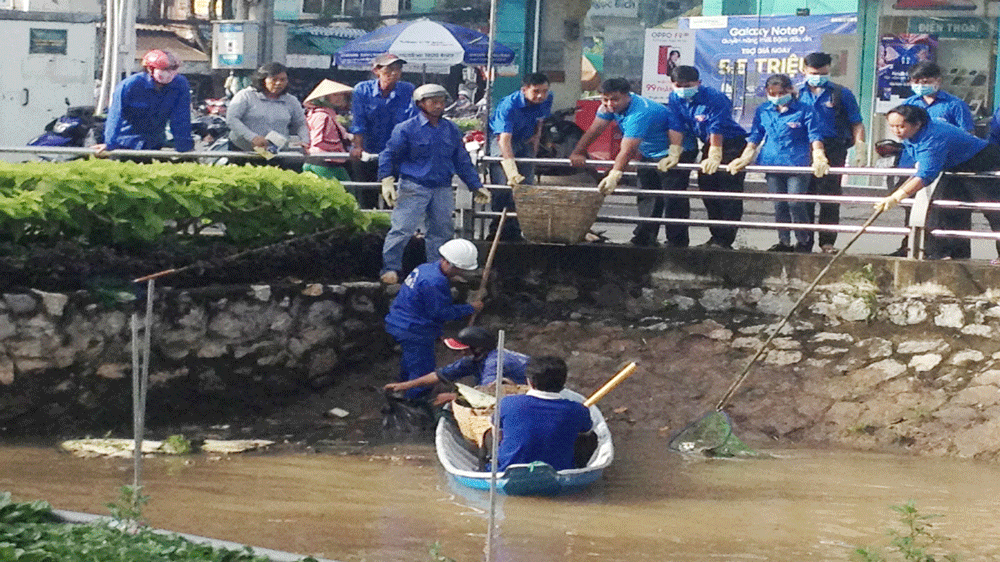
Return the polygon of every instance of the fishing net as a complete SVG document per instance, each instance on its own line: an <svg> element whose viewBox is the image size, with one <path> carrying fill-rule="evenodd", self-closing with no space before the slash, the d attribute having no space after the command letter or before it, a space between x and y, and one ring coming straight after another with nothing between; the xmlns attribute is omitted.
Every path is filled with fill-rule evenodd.
<svg viewBox="0 0 1000 562"><path fill-rule="evenodd" d="M764 456L743 442L733 433L733 426L730 417L723 411L715 410L703 416L685 427L671 439L668 446L670 450L686 454L702 454L709 457L731 457L754 458Z"/></svg>

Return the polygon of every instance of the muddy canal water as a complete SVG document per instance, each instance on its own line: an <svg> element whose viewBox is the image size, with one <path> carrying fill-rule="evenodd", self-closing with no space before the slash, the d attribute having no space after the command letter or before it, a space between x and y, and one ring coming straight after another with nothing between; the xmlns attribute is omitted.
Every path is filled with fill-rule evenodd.
<svg viewBox="0 0 1000 562"><path fill-rule="evenodd" d="M886 543L884 531L898 520L888 506L914 500L921 512L942 514L935 522L936 531L952 539L945 547L969 560L1000 560L1000 524L995 515L1000 489L1000 466L976 462L832 450L788 449L771 451L777 458L751 461L691 460L666 451L666 438L654 432L616 433L617 458L600 483L581 495L551 499L506 497L499 500L500 530L496 560L542 562L572 560L631 561L709 561L716 560L847 561L854 546ZM462 562L483 560L489 495L458 488L442 472L429 442L372 446L350 453L238 455L217 460L202 456L147 459L144 466L148 494L147 519L157 527L345 561L430 561L429 546L438 541L443 554ZM0 490L9 490L20 500L47 498L59 508L106 515L105 503L115 498L117 486L131 482L131 460L77 459L48 448L8 446L0 448Z"/></svg>

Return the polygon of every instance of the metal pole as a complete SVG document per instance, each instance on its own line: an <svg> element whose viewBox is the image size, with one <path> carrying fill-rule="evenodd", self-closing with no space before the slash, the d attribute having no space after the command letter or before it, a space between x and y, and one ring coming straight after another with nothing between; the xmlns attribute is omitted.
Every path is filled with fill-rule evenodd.
<svg viewBox="0 0 1000 562"><path fill-rule="evenodd" d="M105 41L103 53L102 70L99 94L95 109L95 114L100 114L109 105L110 95L114 81L111 75L111 63L114 38L114 34L113 30L115 18L115 0L107 0L105 3L105 13L104 36Z"/></svg>
<svg viewBox="0 0 1000 562"><path fill-rule="evenodd" d="M495 547L496 521L496 508L498 459L499 427L500 402L502 398L504 363L504 348L505 334L504 330L499 330L497 344L497 363L495 385L495 399L493 433L491 448L491 473L489 507L490 512L486 548L486 562L492 562Z"/></svg>
<svg viewBox="0 0 1000 562"><path fill-rule="evenodd" d="M131 340L132 362L132 394L133 416L133 436L134 440L133 459L133 488L138 490L141 482L141 447L139 415L140 382L141 378L140 367L138 312L133 311L131 318Z"/></svg>
<svg viewBox="0 0 1000 562"><path fill-rule="evenodd" d="M488 34L488 45L486 71L486 81L484 93L484 110L482 130L487 132L490 114L492 87L494 76L493 62L495 37L497 0L491 0L490 5L489 27ZM487 138L487 148L489 145Z"/></svg>

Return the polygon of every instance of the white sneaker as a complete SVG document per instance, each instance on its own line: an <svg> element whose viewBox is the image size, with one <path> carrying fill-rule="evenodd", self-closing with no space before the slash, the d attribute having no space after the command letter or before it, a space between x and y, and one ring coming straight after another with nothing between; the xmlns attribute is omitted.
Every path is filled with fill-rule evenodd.
<svg viewBox="0 0 1000 562"><path fill-rule="evenodd" d="M390 285L394 285L399 283L397 272L391 270L384 273L380 276L380 279L383 284Z"/></svg>

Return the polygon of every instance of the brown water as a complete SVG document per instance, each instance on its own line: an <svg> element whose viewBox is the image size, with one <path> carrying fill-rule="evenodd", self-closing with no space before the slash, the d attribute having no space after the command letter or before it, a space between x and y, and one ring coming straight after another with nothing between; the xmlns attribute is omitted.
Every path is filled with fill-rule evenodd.
<svg viewBox="0 0 1000 562"><path fill-rule="evenodd" d="M855 546L886 543L884 531L898 520L888 506L913 499L922 512L944 515L934 523L938 532L953 539L945 547L969 560L1000 560L1000 525L995 516L1000 489L1000 466L967 461L827 450L771 450L778 458L752 461L692 460L666 452L666 438L653 433L616 434L617 458L600 483L581 495L553 499L501 497L498 503L501 523L496 560L541 562L571 560L632 561L713 561L717 560L846 561ZM311 454L146 459L145 464L146 491L152 498L145 511L148 521L157 527L344 561L426 561L430 544L440 541L443 554L463 562L482 560L488 513L488 494L457 488L440 469L430 444L374 446L363 455ZM60 509L106 514L104 504L115 499L117 487L131 482L131 460L80 460L50 449L11 446L0 448L0 490L10 490L18 500L47 499Z"/></svg>

